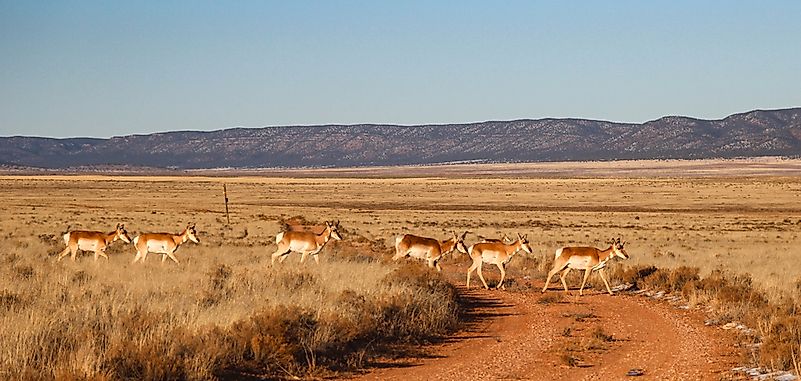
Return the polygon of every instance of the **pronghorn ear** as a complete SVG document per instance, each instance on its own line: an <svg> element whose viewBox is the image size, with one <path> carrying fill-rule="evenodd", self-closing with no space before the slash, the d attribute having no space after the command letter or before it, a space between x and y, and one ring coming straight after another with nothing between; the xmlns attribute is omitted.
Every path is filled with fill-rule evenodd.
<svg viewBox="0 0 801 381"><path fill-rule="evenodd" d="M464 238L465 240L465 238L468 233L466 230L461 236L462 241Z"/></svg>
<svg viewBox="0 0 801 381"><path fill-rule="evenodd" d="M519 240L523 240L524 238L518 231L517 235Z"/></svg>
<svg viewBox="0 0 801 381"><path fill-rule="evenodd" d="M338 227L339 227L340 223L339 219L338 221L337 219L335 226Z"/></svg>

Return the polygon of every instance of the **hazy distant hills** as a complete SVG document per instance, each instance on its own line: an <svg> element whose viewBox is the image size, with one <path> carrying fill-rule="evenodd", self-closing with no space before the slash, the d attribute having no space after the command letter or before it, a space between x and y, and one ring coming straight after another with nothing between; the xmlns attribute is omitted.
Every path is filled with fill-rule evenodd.
<svg viewBox="0 0 801 381"><path fill-rule="evenodd" d="M186 131L116 137L108 139L75 138L61 139L22 137L0 137L0 165L7 167L35 167L56 169L75 167L148 167L194 169L199 168L330 167L423 164L466 161L487 162L516 162L679 158L721 158L755 156L801 156L801 108L766 111L760 110L732 115L721 120L703 120L686 117L666 117L640 124L633 124L577 119L552 119L497 121L463 124L407 126L385 125L335 125L246 128L235 128L209 132Z"/></svg>

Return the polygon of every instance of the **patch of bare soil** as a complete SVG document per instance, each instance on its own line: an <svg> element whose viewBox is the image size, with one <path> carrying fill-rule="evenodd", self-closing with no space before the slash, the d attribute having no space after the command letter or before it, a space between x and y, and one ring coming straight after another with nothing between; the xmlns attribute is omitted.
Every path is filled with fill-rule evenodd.
<svg viewBox="0 0 801 381"><path fill-rule="evenodd" d="M460 288L466 303L466 328L440 344L432 345L424 358L378 362L370 372L355 378L362 380L456 380L485 379L508 380L718 380L742 358L731 333L704 325L700 312L682 310L638 296L622 294L613 296L594 290L585 290L584 297L570 296L557 297L564 292L553 288L543 295L537 290L543 286L541 281L523 281L523 288L532 291L512 292L479 288L464 289L464 267L449 266L449 276ZM578 290L570 290L577 296Z"/></svg>

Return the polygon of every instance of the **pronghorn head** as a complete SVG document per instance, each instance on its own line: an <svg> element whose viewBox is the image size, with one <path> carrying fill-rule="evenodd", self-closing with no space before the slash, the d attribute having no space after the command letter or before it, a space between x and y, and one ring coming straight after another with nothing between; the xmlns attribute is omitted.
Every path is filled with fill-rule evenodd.
<svg viewBox="0 0 801 381"><path fill-rule="evenodd" d="M458 252L460 252L466 254L468 253L467 248L464 243L464 240L468 232L466 231L460 235L458 234L454 231L453 234L454 246Z"/></svg>
<svg viewBox="0 0 801 381"><path fill-rule="evenodd" d="M533 254L533 251L529 245L529 241L527 239L527 233L526 235L522 235L519 233L517 233L518 240L520 243L521 250L522 249L529 254Z"/></svg>
<svg viewBox="0 0 801 381"><path fill-rule="evenodd" d="M338 233L338 229L340 226L340 222L338 221L335 223L326 221L327 229L330 229L330 236L336 240L342 240L342 238L339 232Z"/></svg>
<svg viewBox="0 0 801 381"><path fill-rule="evenodd" d="M192 224L188 224L185 230L185 237L195 243L199 244L200 242L199 238L197 238L195 224L191 223Z"/></svg>
<svg viewBox="0 0 801 381"><path fill-rule="evenodd" d="M609 241L612 246L614 256L617 256L623 259L629 259L629 255L627 253L624 248L626 241L621 241L620 237L614 238Z"/></svg>
<svg viewBox="0 0 801 381"><path fill-rule="evenodd" d="M124 242L129 243L131 242L131 239L124 227L124 224L122 224L118 223L116 227L116 234L114 240L119 239L123 240Z"/></svg>

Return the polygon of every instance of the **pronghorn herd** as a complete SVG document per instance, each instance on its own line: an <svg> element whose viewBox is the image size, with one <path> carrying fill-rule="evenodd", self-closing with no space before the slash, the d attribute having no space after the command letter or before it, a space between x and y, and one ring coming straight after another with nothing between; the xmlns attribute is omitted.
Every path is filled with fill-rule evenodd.
<svg viewBox="0 0 801 381"><path fill-rule="evenodd" d="M168 257L179 264L174 253L180 245L188 240L197 243L201 242L196 236L195 224L188 224L180 234L160 233L143 233L131 239L125 229L123 224L117 224L115 231L108 233L97 231L85 231L81 230L69 231L62 236L67 247L60 254L56 261L60 261L66 254L71 254L71 258L74 262L78 250L94 252L94 259L97 260L99 255L109 259L105 251L110 244L119 239L127 243L132 243L136 249L136 255L133 261L134 264L141 259L143 264L149 252L162 254L162 264Z"/></svg>
<svg viewBox="0 0 801 381"><path fill-rule="evenodd" d="M490 289L482 274L483 263L496 265L500 271L501 277L495 288L505 289L506 266L518 252L523 251L529 254L533 252L526 235L517 234L517 238L511 242L506 236L500 239L481 238L479 242L466 247L464 240L468 232L460 234L453 232L451 237L441 241L436 239L408 234L395 237L395 255L391 258L396 261L407 256L427 262L428 267L441 271L440 261L447 253L456 256L460 253L468 254L473 262L467 271L466 288L470 287L471 274L476 270L484 288ZM66 232L63 236L66 247L58 256L57 261L69 254L74 262L78 250L94 252L95 261L101 256L108 259L105 250L118 239L134 245L136 252L133 262L144 261L149 253L162 254L162 264L169 258L175 262L180 263L173 253L184 243L191 241L199 245L195 224L188 224L184 230L177 234L165 233L143 233L131 239L123 224L117 224L115 230L108 233L78 230ZM629 259L624 247L626 242L614 237L609 241L610 247L604 250L593 247L567 246L556 250L553 268L548 274L542 292L546 291L553 276L559 273L565 292L570 292L564 279L571 269L585 270L578 295L583 295L583 290L591 272L597 271L604 283L609 294L614 294L604 274L605 265L614 258ZM339 232L340 222L326 222L326 228L319 234L306 231L283 231L278 233L275 240L277 248L271 255L271 265L277 258L280 264L293 251L301 254L301 264L310 254L319 265L319 254L330 239L343 240Z"/></svg>

